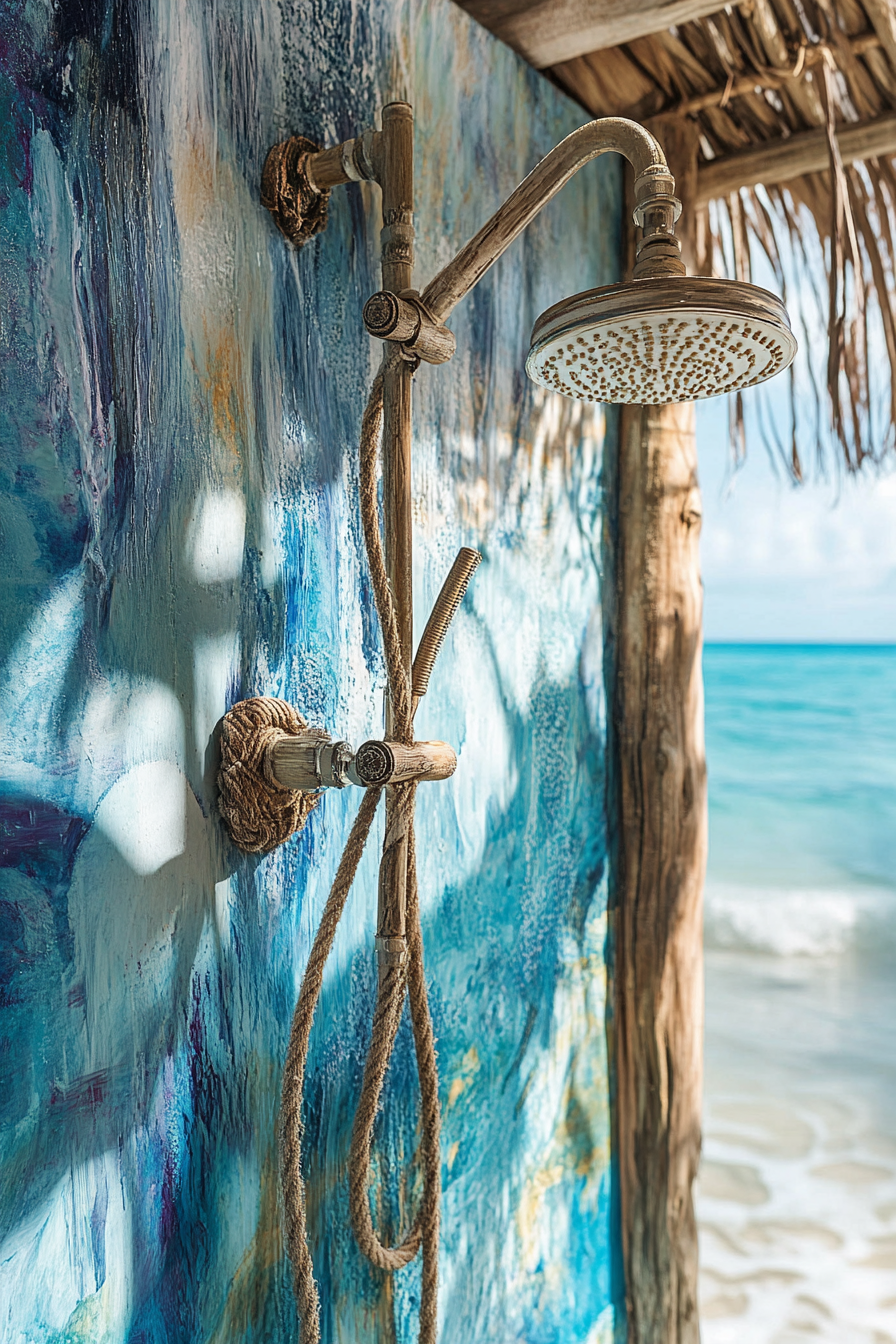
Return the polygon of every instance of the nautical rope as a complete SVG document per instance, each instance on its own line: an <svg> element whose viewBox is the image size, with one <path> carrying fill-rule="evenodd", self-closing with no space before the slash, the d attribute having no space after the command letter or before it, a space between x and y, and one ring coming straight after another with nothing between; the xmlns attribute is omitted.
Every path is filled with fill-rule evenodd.
<svg viewBox="0 0 896 1344"><path fill-rule="evenodd" d="M350 1207L353 1230L361 1250L377 1268L391 1272L408 1264L422 1247L423 1260L418 1344L435 1344L437 1324L438 1250L440 1207L440 1115L435 1040L426 989L414 835L415 782L394 785L390 810L390 831L396 839L407 833L407 951L381 957L371 1038L351 1141L350 1168ZM324 968L375 813L381 790L374 787L366 791L336 874L307 965L294 1015L284 1075L280 1119L281 1176L286 1220L287 1246L292 1263L301 1344L320 1343L320 1306L307 1236L306 1201L301 1162L303 1088L310 1033L323 979ZM369 1200L371 1150L374 1124L407 993L420 1082L423 1201L410 1229L396 1247L383 1246L373 1226ZM394 739L408 745L413 742L413 711L409 674L404 664L397 616L385 565L378 516L376 470L383 415L384 365L375 378L362 421L360 449L360 500L363 531L377 610L382 628Z"/></svg>
<svg viewBox="0 0 896 1344"><path fill-rule="evenodd" d="M383 411L384 364L374 380L362 420L360 447L359 491L362 526L376 604L382 630L392 717L392 732L396 740L408 745L413 741L413 725L409 672L405 668L397 614L387 573L379 525L376 470Z"/></svg>
<svg viewBox="0 0 896 1344"><path fill-rule="evenodd" d="M382 790L374 788L365 792L329 894L307 964L293 1018L283 1078L280 1117L281 1178L285 1213L287 1245L293 1268L294 1291L301 1327L302 1344L320 1344L319 1301L307 1238L306 1199L301 1167L301 1141L304 1129L301 1116L305 1073L311 1028L323 980L324 969L369 832Z"/></svg>

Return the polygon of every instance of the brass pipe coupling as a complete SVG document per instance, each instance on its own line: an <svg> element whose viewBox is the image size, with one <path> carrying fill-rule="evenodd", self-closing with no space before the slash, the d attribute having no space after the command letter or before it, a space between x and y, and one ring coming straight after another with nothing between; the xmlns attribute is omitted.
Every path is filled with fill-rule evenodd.
<svg viewBox="0 0 896 1344"><path fill-rule="evenodd" d="M437 319L415 290L406 290L397 295L387 291L376 292L366 303L363 312L364 325L371 336L400 344L404 353L434 365L448 362L455 353L456 341L453 333Z"/></svg>
<svg viewBox="0 0 896 1344"><path fill-rule="evenodd" d="M675 195L675 179L664 164L655 163L643 170L637 177L634 184L635 200L633 221L640 231L636 252L636 262L632 272L633 279L686 274L686 269L681 259L681 242L675 235L675 226L682 213L682 203Z"/></svg>

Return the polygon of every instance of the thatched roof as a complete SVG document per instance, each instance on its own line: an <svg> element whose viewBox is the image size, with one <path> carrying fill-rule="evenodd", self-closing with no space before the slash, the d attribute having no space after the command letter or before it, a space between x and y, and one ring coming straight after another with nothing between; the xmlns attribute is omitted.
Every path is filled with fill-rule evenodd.
<svg viewBox="0 0 896 1344"><path fill-rule="evenodd" d="M757 244L767 254L781 287L796 274L823 289L829 339L826 374L819 367L825 352L812 329L801 334L810 358L802 365L819 398L819 442L834 434L850 470L894 447L896 418L896 172L896 0L749 0L712 12L712 0L625 0L460 0L464 7L549 73L593 115L624 115L643 121L664 113L687 122L695 131L698 171L685 207L710 205L710 228L699 233L698 268L749 278ZM802 473L794 429L786 450L794 475ZM608 37L627 41L601 45L603 26ZM675 17L678 26L658 27ZM799 392L793 404L806 405Z"/></svg>

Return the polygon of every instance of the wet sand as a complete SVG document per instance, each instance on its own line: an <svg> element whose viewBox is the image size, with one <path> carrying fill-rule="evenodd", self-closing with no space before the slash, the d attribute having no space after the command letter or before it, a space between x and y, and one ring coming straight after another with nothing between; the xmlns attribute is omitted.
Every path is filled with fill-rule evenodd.
<svg viewBox="0 0 896 1344"><path fill-rule="evenodd" d="M702 1344L785 1344L809 1339L841 1344L896 1344L896 976L853 959L780 958L740 951L710 950L707 955L707 1006L704 1157L698 1188L701 1261Z"/></svg>

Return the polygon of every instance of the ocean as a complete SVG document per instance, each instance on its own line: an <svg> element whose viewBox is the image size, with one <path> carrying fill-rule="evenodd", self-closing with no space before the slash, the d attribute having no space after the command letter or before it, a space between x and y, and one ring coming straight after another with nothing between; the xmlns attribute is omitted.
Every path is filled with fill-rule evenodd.
<svg viewBox="0 0 896 1344"><path fill-rule="evenodd" d="M705 1344L784 1344L811 1339L839 1344L896 1344L896 646L709 645L704 656L710 829L706 906L706 1000L704 1152L696 1202L700 1227L702 1337Z"/></svg>

